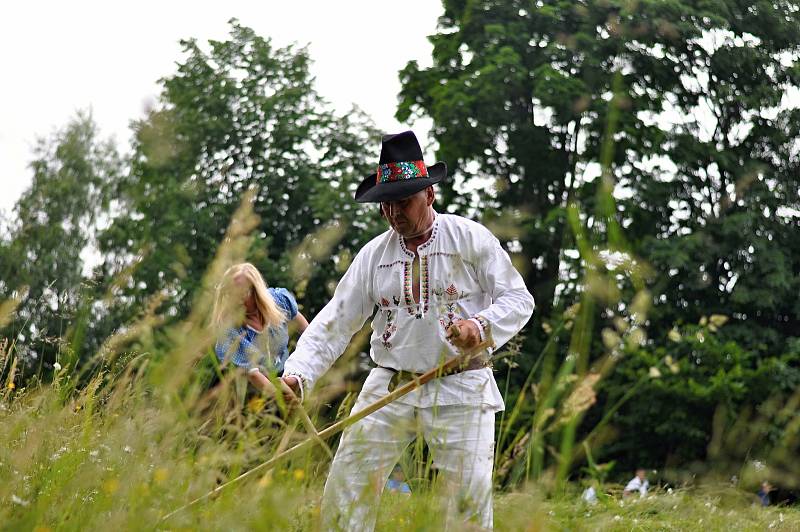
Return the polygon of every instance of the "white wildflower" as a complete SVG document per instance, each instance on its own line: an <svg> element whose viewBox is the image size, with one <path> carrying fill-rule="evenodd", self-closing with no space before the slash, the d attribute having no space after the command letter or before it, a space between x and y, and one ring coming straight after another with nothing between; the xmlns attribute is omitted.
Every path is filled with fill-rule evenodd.
<svg viewBox="0 0 800 532"><path fill-rule="evenodd" d="M55 362L53 365L53 369L57 372L61 371L62 367L59 362Z"/></svg>
<svg viewBox="0 0 800 532"><path fill-rule="evenodd" d="M133 451L133 450L130 446L126 445L123 447L123 451L127 453L132 453Z"/></svg>
<svg viewBox="0 0 800 532"><path fill-rule="evenodd" d="M51 461L54 461L60 458L68 449L66 446L63 446L60 448L55 452L51 456Z"/></svg>
<svg viewBox="0 0 800 532"><path fill-rule="evenodd" d="M661 377L661 373L658 368L654 367L650 367L649 371L649 375L650 377L655 379Z"/></svg>
<svg viewBox="0 0 800 532"><path fill-rule="evenodd" d="M615 515L613 519L615 520L613 521L619 521L623 518L619 515Z"/></svg>
<svg viewBox="0 0 800 532"><path fill-rule="evenodd" d="M28 506L30 502L23 499L18 497L14 494L13 495L12 493L11 498L12 503L22 506Z"/></svg>

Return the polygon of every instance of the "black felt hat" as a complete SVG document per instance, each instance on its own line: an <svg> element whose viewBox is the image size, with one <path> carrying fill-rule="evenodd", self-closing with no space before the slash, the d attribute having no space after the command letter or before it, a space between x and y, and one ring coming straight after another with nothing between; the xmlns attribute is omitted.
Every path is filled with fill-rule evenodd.
<svg viewBox="0 0 800 532"><path fill-rule="evenodd" d="M358 187L355 194L355 200L362 203L371 202L396 201L406 198L427 187L439 182L446 177L447 170L445 162L439 162L429 167L423 162L422 151L416 137L412 131L406 131L401 133L384 135L382 139L381 153L378 168L375 172L367 176Z"/></svg>

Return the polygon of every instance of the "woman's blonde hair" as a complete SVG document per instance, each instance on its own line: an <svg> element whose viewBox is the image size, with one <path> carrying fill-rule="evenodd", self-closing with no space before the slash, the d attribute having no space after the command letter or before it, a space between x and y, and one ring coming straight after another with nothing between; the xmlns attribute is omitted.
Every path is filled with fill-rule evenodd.
<svg viewBox="0 0 800 532"><path fill-rule="evenodd" d="M236 293L235 279L242 277L246 279L252 292L256 306L261 316L264 327L279 326L285 322L287 318L284 312L280 309L267 289L267 285L257 268L250 263L241 263L230 267L225 272L217 289L213 315L213 323L219 327L225 327L241 325L239 320L243 321L243 301L232 297Z"/></svg>

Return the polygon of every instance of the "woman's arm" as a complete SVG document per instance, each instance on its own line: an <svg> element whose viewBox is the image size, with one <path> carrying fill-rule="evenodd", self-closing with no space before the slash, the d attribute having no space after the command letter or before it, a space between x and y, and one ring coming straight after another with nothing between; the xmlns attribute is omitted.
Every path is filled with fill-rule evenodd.
<svg viewBox="0 0 800 532"><path fill-rule="evenodd" d="M263 392L272 389L272 385L264 374L257 368L252 368L247 374L249 382L254 386L261 392Z"/></svg>
<svg viewBox="0 0 800 532"><path fill-rule="evenodd" d="M308 322L306 318L299 312L298 312L295 317L290 323L292 327L298 334L302 334L308 326Z"/></svg>

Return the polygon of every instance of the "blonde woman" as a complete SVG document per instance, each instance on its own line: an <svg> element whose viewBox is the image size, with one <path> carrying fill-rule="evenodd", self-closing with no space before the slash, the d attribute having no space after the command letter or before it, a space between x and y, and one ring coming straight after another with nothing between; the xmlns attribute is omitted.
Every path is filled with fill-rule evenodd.
<svg viewBox="0 0 800 532"><path fill-rule="evenodd" d="M299 311L294 295L285 288L268 288L258 270L251 263L241 263L231 267L224 273L222 281L218 287L213 318L220 335L214 349L222 367L233 366L246 370L249 382L261 391L270 384L266 375L270 373L281 374L288 354L289 324L301 334L309 324Z"/></svg>

